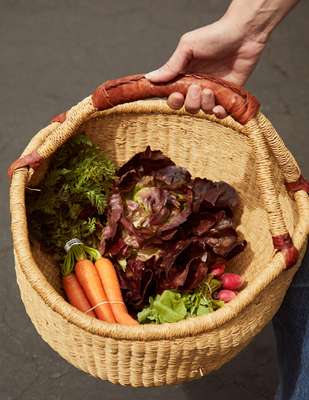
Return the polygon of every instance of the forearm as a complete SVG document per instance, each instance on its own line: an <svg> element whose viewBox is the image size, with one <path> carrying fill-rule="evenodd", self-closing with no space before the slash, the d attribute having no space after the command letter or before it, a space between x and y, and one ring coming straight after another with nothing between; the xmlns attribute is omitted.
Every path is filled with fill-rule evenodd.
<svg viewBox="0 0 309 400"><path fill-rule="evenodd" d="M299 1L300 0L233 0L223 18L232 19L239 28L246 31L247 34L262 42L266 42L269 36L274 29L280 22Z"/></svg>

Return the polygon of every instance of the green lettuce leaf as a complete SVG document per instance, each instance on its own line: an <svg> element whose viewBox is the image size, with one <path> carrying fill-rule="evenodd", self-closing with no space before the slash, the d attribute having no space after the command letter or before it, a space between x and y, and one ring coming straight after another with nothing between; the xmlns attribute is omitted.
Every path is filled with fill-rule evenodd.
<svg viewBox="0 0 309 400"><path fill-rule="evenodd" d="M187 311L183 300L180 293L170 290L165 290L161 295L157 295L154 299L150 297L150 305L138 313L138 319L140 323L153 322L159 323L172 322L177 322L185 318Z"/></svg>
<svg viewBox="0 0 309 400"><path fill-rule="evenodd" d="M177 322L189 317L204 315L212 312L220 308L224 305L224 302L213 299L214 292L219 289L221 285L220 281L213 279L208 279L196 289L192 292L186 292L182 293L176 290L165 290L161 295L157 294L155 298L151 297L149 299L149 305L145 306L143 310L139 312L137 316L140 323L154 323L158 324L163 323Z"/></svg>

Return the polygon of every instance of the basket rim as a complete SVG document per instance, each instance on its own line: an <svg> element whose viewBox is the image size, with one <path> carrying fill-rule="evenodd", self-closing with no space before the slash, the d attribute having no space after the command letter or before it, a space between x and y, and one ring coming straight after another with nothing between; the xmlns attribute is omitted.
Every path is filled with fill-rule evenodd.
<svg viewBox="0 0 309 400"><path fill-rule="evenodd" d="M265 269L255 281L251 283L250 288L242 290L235 299L214 313L189 319L175 323L169 323L158 325L151 324L147 325L127 326L107 323L87 316L68 303L48 282L33 258L28 237L26 213L25 208L25 188L32 172L23 167L14 173L10 189L10 206L12 218L13 243L18 262L30 285L50 308L64 319L82 329L93 334L114 339L152 341L196 336L215 329L233 319L245 308L254 301L255 297L271 283L285 268L284 258L280 252L276 252ZM200 118L229 127L241 133L240 125L231 118L221 120L201 112L194 115L190 114L183 110L171 110L163 100L142 100L117 106L112 109L93 113L89 119L122 113L159 114L168 114L185 115L191 118ZM308 226L307 221L309 217L309 200L307 194L301 191L295 194L298 215L304 218L299 218L294 229L293 240L298 249L303 249L305 244ZM38 137L41 131L30 140L24 152L28 152L38 145ZM301 256L297 265L300 266Z"/></svg>

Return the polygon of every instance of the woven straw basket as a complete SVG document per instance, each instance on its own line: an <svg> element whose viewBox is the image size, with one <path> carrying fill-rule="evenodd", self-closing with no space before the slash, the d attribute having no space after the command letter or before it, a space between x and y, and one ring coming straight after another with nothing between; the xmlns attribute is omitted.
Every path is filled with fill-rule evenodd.
<svg viewBox="0 0 309 400"><path fill-rule="evenodd" d="M95 92L65 113L54 118L52 123L35 135L20 158L11 165L8 173L12 176L10 196L17 279L23 301L28 314L42 338L67 361L93 376L119 384L145 387L177 383L193 379L217 369L240 352L271 319L279 307L304 254L309 226L308 182L302 177L298 165L269 121L258 110L258 101L245 90L207 76L183 76L168 84L153 85L140 74L101 84ZM48 167L48 159L65 141L78 132L85 132L119 166L148 145L153 149L160 149L177 164L189 169L193 176L226 181L237 189L241 197L242 209L239 218L239 230L249 243L247 249L232 261L231 270L242 274L248 283L235 299L216 312L180 322L160 325L123 326L103 322L85 315L67 303L63 296L58 269L49 254L44 254L39 245L29 242L25 209L25 189L38 183ZM213 90L218 103L225 107L230 116L222 121L201 112L194 115L169 109L164 100L144 100L155 97L165 97L174 90L184 93L193 81Z"/></svg>

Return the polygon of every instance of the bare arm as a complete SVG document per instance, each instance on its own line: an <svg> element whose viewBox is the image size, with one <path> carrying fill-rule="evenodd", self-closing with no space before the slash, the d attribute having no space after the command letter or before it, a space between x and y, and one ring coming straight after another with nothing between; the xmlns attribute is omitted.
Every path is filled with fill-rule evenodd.
<svg viewBox="0 0 309 400"><path fill-rule="evenodd" d="M163 82L168 81L181 73L207 73L242 86L247 80L257 63L273 30L297 3L300 0L233 0L223 17L214 23L184 34L181 38L176 49L168 61L161 68L146 75L147 78L154 82ZM226 117L226 112L222 107L215 104L213 93L207 89L202 92L199 86L193 85L189 88L186 99L179 93L173 93L168 100L168 104L175 109L181 108L185 104L186 109L191 112L196 112L201 108L208 113L213 113L220 118Z"/></svg>
<svg viewBox="0 0 309 400"><path fill-rule="evenodd" d="M223 18L231 18L238 22L240 27L246 27L250 36L254 39L257 39L263 42L267 41L271 33L275 28L284 18L299 1L300 0L256 0L252 1L240 0L233 0Z"/></svg>

